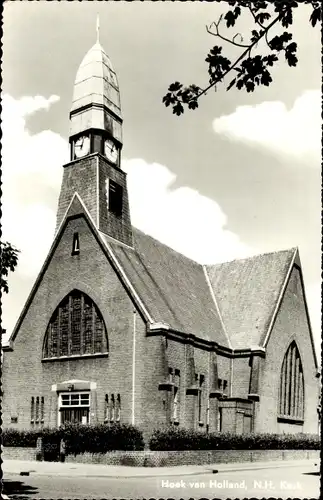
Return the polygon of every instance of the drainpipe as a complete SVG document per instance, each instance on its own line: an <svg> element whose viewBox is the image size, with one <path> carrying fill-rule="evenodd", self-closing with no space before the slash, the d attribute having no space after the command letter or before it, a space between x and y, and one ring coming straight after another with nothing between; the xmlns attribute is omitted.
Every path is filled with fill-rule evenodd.
<svg viewBox="0 0 323 500"><path fill-rule="evenodd" d="M208 368L207 387L207 403L206 426L206 433L209 434L209 428L210 400L210 378L211 372L210 365L211 355L211 351L209 351L208 360Z"/></svg>
<svg viewBox="0 0 323 500"><path fill-rule="evenodd" d="M230 361L230 397L232 397L233 380L233 359L231 356Z"/></svg>
<svg viewBox="0 0 323 500"><path fill-rule="evenodd" d="M136 353L135 349L136 345L136 312L134 309L133 314L133 341L132 362L132 421L132 425L136 424L135 423L135 371Z"/></svg>

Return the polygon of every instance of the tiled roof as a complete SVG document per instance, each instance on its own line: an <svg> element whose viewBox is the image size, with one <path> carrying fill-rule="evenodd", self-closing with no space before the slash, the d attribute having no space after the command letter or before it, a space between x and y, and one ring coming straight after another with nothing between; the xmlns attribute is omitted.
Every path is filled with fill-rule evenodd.
<svg viewBox="0 0 323 500"><path fill-rule="evenodd" d="M261 346L264 340L292 260L296 249L292 249L259 255L245 259L237 260L216 265L206 266L207 272L219 307L220 313L234 349L245 348L255 345Z"/></svg>
<svg viewBox="0 0 323 500"><path fill-rule="evenodd" d="M193 334L200 338L217 342L223 346L228 346L228 341L225 334L204 273L203 266L191 260L149 236L134 228L133 227L134 243L134 249L112 242L111 238L105 238L125 272L132 285L154 321L167 324L175 330L189 334Z"/></svg>

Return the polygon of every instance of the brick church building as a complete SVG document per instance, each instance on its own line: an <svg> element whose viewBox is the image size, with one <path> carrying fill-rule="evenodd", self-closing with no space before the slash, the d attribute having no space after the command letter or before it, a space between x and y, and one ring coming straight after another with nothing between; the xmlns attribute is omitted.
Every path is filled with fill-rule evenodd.
<svg viewBox="0 0 323 500"><path fill-rule="evenodd" d="M133 227L131 223L126 175L121 168L122 122L118 81L108 56L98 41L84 57L77 73L70 116L70 162L65 165L58 205L56 233L51 248L7 345L3 347L3 427L35 429L58 426L67 422L89 424L118 422L136 424L147 436L155 427L176 426L206 431L259 432L318 432L318 369L305 295L299 254L297 248L214 265L200 265Z"/></svg>

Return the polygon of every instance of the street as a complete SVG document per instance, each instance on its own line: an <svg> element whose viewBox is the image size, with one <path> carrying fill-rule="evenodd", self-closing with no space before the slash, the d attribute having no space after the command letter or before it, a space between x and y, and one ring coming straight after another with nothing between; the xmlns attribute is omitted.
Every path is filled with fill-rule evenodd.
<svg viewBox="0 0 323 500"><path fill-rule="evenodd" d="M94 477L72 477L39 475L21 476L17 474L6 474L4 481L4 492L11 498L16 500L39 499L49 499L67 498L71 499L100 498L169 498L175 499L202 498L228 498L265 497L284 498L319 498L319 475L314 466L310 464L305 466L240 471L190 475L128 478Z"/></svg>

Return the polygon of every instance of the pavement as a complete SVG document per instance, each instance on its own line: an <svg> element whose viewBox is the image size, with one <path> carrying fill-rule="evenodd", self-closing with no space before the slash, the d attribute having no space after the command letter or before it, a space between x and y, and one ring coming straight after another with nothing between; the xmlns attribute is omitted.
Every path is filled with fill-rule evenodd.
<svg viewBox="0 0 323 500"><path fill-rule="evenodd" d="M200 474L204 474L250 470L269 469L287 467L303 467L313 466L313 470L319 470L319 460L311 459L306 460L292 460L260 462L231 463L225 464L185 465L180 466L166 467L138 467L98 464L91 464L29 461L17 460L4 460L2 464L2 470L4 476L12 474L36 476L42 475L47 476L84 477L136 478L141 477L183 476Z"/></svg>

